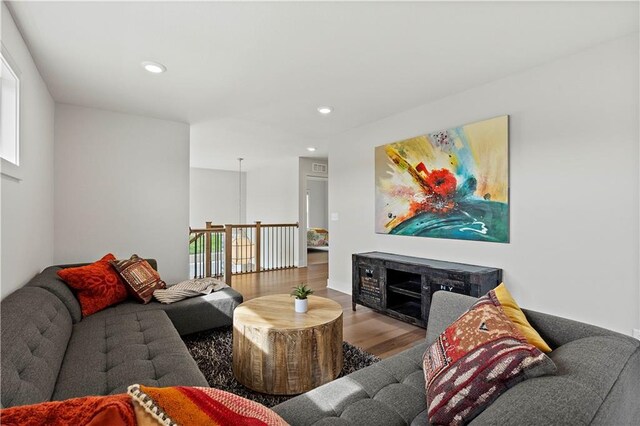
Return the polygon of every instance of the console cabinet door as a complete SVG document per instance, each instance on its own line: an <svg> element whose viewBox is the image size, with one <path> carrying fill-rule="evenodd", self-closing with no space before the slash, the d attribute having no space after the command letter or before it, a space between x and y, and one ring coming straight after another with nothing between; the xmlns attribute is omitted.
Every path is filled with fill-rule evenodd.
<svg viewBox="0 0 640 426"><path fill-rule="evenodd" d="M382 266L377 262L358 260L355 266L355 287L356 292L353 297L356 302L375 309L381 309L385 306L384 295L384 275Z"/></svg>

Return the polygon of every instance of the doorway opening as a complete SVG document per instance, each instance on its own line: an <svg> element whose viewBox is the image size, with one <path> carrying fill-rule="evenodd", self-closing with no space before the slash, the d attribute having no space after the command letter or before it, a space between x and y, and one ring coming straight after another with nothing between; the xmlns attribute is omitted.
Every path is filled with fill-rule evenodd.
<svg viewBox="0 0 640 426"><path fill-rule="evenodd" d="M306 189L306 198L305 202L306 210L307 237L306 241L307 245L307 265L323 263L328 263L329 240L328 223L329 218L328 207L328 179L325 177L307 176Z"/></svg>

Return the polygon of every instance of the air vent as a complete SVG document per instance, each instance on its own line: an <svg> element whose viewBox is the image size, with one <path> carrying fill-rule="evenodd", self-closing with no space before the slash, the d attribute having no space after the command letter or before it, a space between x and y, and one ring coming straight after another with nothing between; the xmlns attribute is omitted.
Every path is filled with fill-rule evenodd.
<svg viewBox="0 0 640 426"><path fill-rule="evenodd" d="M316 173L327 173L327 166L326 164L316 163L312 163L312 171Z"/></svg>

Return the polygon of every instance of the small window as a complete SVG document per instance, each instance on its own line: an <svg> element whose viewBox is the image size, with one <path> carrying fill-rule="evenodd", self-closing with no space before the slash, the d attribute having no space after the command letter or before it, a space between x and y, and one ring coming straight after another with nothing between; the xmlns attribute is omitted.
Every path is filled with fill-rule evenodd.
<svg viewBox="0 0 640 426"><path fill-rule="evenodd" d="M19 142L20 83L18 71L10 57L3 46L0 52L1 65L0 118L0 157L15 166L19 166L20 155Z"/></svg>

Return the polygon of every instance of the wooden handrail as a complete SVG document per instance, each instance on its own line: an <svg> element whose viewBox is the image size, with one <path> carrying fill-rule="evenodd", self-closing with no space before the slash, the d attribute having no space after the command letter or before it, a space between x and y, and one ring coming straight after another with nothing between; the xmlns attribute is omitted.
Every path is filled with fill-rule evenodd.
<svg viewBox="0 0 640 426"><path fill-rule="evenodd" d="M299 223L297 222L295 223L276 224L266 224L260 225L263 227L294 227L298 228L299 227Z"/></svg>
<svg viewBox="0 0 640 426"><path fill-rule="evenodd" d="M197 233L216 232L224 232L225 229L223 225L222 227L218 228L219 227L208 228L190 229L190 233Z"/></svg>
<svg viewBox="0 0 640 426"><path fill-rule="evenodd" d="M233 224L217 225L213 225L209 228L190 228L191 233L199 232L222 231L228 226L235 228L243 229L250 228L256 228L257 224ZM285 223L265 224L261 224L261 227L299 227L299 223L297 222L295 223Z"/></svg>

